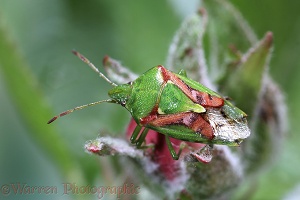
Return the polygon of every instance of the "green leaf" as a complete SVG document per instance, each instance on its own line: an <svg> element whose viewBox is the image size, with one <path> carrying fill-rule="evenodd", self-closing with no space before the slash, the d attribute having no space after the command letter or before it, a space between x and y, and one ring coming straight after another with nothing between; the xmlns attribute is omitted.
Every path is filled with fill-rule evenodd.
<svg viewBox="0 0 300 200"><path fill-rule="evenodd" d="M268 32L265 36L254 48L250 48L246 54L241 58L241 62L236 70L231 72L231 73L224 84L225 90L229 97L232 98L236 105L246 112L248 114L253 114L254 109L256 105L261 88L262 87L263 77L267 71L272 48L273 37L271 32Z"/></svg>
<svg viewBox="0 0 300 200"><path fill-rule="evenodd" d="M176 33L170 46L167 59L167 67L173 71L178 72L183 68L186 72L188 77L192 79L200 82L204 84L209 87L213 87L207 75L207 67L204 55L203 47L202 42L206 27L207 21L207 17L205 9L200 9L197 13L193 14L184 21L179 29Z"/></svg>
<svg viewBox="0 0 300 200"><path fill-rule="evenodd" d="M245 51L251 46L255 44L258 40L252 29L248 24L241 14L233 5L228 2L224 0L210 0L208 1L202 1L207 11L209 17L208 20L207 30L204 39L204 46L210 74L214 79L221 78L224 72L226 73L227 69L227 65L230 64L239 57L239 52L234 49Z"/></svg>
<svg viewBox="0 0 300 200"><path fill-rule="evenodd" d="M0 23L0 68L4 78L4 81L13 101L21 116L24 120L29 130L30 135L51 157L57 163L61 173L67 177L70 177L76 171L77 175L80 175L72 158L73 157L71 153L64 143L62 138L54 128L55 127L47 125L47 122L52 115L52 114L43 97L42 92L38 89L38 84L26 64L13 42L9 40L8 35L4 30Z"/></svg>

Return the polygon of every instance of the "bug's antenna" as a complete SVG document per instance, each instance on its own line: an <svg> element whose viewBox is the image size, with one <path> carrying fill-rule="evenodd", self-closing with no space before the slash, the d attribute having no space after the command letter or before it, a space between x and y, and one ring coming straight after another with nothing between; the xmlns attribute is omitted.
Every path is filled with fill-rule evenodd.
<svg viewBox="0 0 300 200"><path fill-rule="evenodd" d="M112 103L117 103L114 100L110 99L106 100L103 100L91 103L84 105L78 106L72 109L70 109L61 113L60 114L55 116L46 123L49 124L56 120L58 118L64 116L73 112L77 110L80 110L87 107L92 106L105 102Z"/></svg>
<svg viewBox="0 0 300 200"><path fill-rule="evenodd" d="M84 62L97 73L98 73L98 75L109 83L113 86L117 86L118 85L114 83L110 80L103 74L99 71L97 67L95 67L93 63L92 63L84 56L78 52L74 50L72 50L73 55L74 54L78 57Z"/></svg>

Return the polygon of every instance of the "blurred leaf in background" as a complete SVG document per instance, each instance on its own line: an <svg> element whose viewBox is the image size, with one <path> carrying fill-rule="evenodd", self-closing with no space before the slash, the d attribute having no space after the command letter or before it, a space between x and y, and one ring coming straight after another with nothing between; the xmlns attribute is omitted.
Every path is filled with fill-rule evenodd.
<svg viewBox="0 0 300 200"><path fill-rule="evenodd" d="M90 1L68 0L62 1L28 0L24 1L12 0L2 0L0 4L0 114L0 149L0 185L20 182L33 186L57 186L58 190L57 198L82 198L77 195L63 195L63 183L89 184L99 186L117 185L123 181L121 175L120 180L112 180L117 176L107 169L109 159L103 158L99 159L84 152L83 145L85 141L96 137L101 131L122 138L130 118L126 110L110 104L89 108L61 119L51 126L45 124L53 115L69 108L106 98L110 86L70 53L73 48L83 53L101 69L101 58L107 54L122 61L126 66L132 66L131 70L139 74L158 64L164 64L168 48L174 33L184 18L197 10L200 1L152 1L140 1L128 0L122 3L106 0ZM240 1L232 0L233 4L239 9L261 39L267 30L274 33L274 50L270 72L286 94L290 117L290 132L283 148L278 150L273 167L263 172L253 194L252 199L281 199L300 182L299 166L300 138L299 134L300 128L298 121L300 117L299 95L300 59L298 55L300 51L300 17L298 13L300 2L291 0L283 1L264 0ZM11 195L6 196L11 199L22 198L29 199L35 196ZM54 199L55 195L43 195L42 199ZM95 198L91 194L84 197ZM116 166L118 170L124 166ZM4 193L0 193L1 199Z"/></svg>

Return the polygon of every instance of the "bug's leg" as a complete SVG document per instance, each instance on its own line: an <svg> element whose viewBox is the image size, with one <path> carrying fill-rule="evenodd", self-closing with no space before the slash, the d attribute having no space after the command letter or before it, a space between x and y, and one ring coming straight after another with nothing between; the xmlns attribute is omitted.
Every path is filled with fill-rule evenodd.
<svg viewBox="0 0 300 200"><path fill-rule="evenodd" d="M136 144L137 148L141 148L141 146L144 141L146 136L147 136L149 129L148 128L144 128L144 129L141 134L139 138L136 140Z"/></svg>
<svg viewBox="0 0 300 200"><path fill-rule="evenodd" d="M144 129L140 135L138 138L138 136L142 128L142 126L137 125L133 132L131 137L130 140L132 144L136 144L137 148L141 148L142 143L144 142L145 138L146 137L149 130L148 128L144 128Z"/></svg>
<svg viewBox="0 0 300 200"><path fill-rule="evenodd" d="M137 142L137 139L135 138L137 138L139 134L141 129L142 129L142 126L137 125L132 134L130 138L131 143L133 144Z"/></svg>
<svg viewBox="0 0 300 200"><path fill-rule="evenodd" d="M178 153L176 153L172 144L169 137L167 136L165 136L166 141L167 145L172 157L174 160L178 160L182 151L186 146L186 143L185 142L181 142L180 145Z"/></svg>

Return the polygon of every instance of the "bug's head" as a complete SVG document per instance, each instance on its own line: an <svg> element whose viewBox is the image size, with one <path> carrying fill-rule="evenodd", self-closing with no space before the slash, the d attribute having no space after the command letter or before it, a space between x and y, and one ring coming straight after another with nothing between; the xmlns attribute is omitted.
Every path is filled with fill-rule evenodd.
<svg viewBox="0 0 300 200"><path fill-rule="evenodd" d="M124 84L116 86L109 91L108 94L109 96L119 104L123 106L125 106L127 101L130 97L132 92L132 84L130 83L126 84Z"/></svg>

